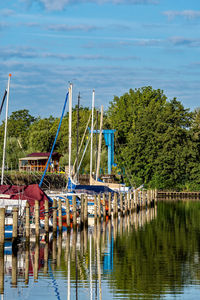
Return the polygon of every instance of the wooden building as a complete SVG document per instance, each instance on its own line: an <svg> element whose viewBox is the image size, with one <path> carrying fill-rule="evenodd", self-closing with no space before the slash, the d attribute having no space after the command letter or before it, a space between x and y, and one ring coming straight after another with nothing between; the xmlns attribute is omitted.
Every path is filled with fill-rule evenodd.
<svg viewBox="0 0 200 300"><path fill-rule="evenodd" d="M41 152L39 153L32 153L23 158L20 158L19 161L19 171L43 172L45 170L50 154L50 152L45 153ZM48 172L50 172L54 173L59 172L59 161L61 156L59 153L55 152L53 152L50 163L48 168Z"/></svg>

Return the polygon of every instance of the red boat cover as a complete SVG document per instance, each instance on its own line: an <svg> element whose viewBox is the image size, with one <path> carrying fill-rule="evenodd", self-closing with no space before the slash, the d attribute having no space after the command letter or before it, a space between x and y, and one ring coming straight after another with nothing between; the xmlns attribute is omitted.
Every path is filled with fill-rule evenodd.
<svg viewBox="0 0 200 300"><path fill-rule="evenodd" d="M25 186L27 185L22 186L14 185L0 185L0 198L3 198L3 194L9 195L9 199L22 200L26 200L29 202L30 208L30 212L34 211L35 200L39 200L40 211L40 215L44 213L44 203L46 199L49 203L49 208L53 207L52 206L52 202L47 196L44 191L41 190L38 184L34 184Z"/></svg>

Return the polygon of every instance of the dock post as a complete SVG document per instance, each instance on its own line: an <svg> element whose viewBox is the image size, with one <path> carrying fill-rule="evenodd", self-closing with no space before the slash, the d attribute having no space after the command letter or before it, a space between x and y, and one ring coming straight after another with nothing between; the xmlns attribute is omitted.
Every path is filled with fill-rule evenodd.
<svg viewBox="0 0 200 300"><path fill-rule="evenodd" d="M44 202L45 208L45 227L46 237L48 235L49 231L49 204L48 200L45 200L45 204Z"/></svg>
<svg viewBox="0 0 200 300"><path fill-rule="evenodd" d="M96 223L97 217L97 197L95 194L94 199L94 217Z"/></svg>
<svg viewBox="0 0 200 300"><path fill-rule="evenodd" d="M4 293L4 241L3 244L0 240L0 294L3 295ZM4 230L3 233L4 235Z"/></svg>
<svg viewBox="0 0 200 300"><path fill-rule="evenodd" d="M30 247L29 242L26 243L25 254L25 284L28 285L29 281L29 253Z"/></svg>
<svg viewBox="0 0 200 300"><path fill-rule="evenodd" d="M114 206L113 217L116 218L118 217L118 208L117 197L117 193L114 193Z"/></svg>
<svg viewBox="0 0 200 300"><path fill-rule="evenodd" d="M142 192L142 207L143 209L146 205L146 192L144 189Z"/></svg>
<svg viewBox="0 0 200 300"><path fill-rule="evenodd" d="M120 194L120 213L122 217L123 215L123 196L121 192Z"/></svg>
<svg viewBox="0 0 200 300"><path fill-rule="evenodd" d="M111 192L109 192L108 201L108 217L111 218Z"/></svg>
<svg viewBox="0 0 200 300"><path fill-rule="evenodd" d="M134 209L134 198L135 194L133 191L131 194L131 215L133 213Z"/></svg>
<svg viewBox="0 0 200 300"><path fill-rule="evenodd" d="M61 233L62 229L62 203L60 198L58 201L58 221L59 229L59 233Z"/></svg>
<svg viewBox="0 0 200 300"><path fill-rule="evenodd" d="M125 196L125 215L127 215L128 203L128 192Z"/></svg>
<svg viewBox="0 0 200 300"><path fill-rule="evenodd" d="M101 219L101 196L102 195L98 194L98 214L99 222Z"/></svg>
<svg viewBox="0 0 200 300"><path fill-rule="evenodd" d="M155 190L155 199L154 200L156 204L158 200L158 192L156 188Z"/></svg>
<svg viewBox="0 0 200 300"><path fill-rule="evenodd" d="M106 204L105 197L105 193L103 193L103 218L105 222L106 216Z"/></svg>
<svg viewBox="0 0 200 300"><path fill-rule="evenodd" d="M39 241L40 227L39 229L40 225L39 212L39 201L37 200L35 200L35 229L36 241Z"/></svg>
<svg viewBox="0 0 200 300"><path fill-rule="evenodd" d="M73 203L72 202L73 206L73 227L76 227L77 225L77 210L76 199L76 195L73 195L72 201Z"/></svg>
<svg viewBox="0 0 200 300"><path fill-rule="evenodd" d="M68 231L70 228L70 209L69 200L70 199L66 198L66 221Z"/></svg>
<svg viewBox="0 0 200 300"><path fill-rule="evenodd" d="M53 236L56 236L57 234L57 200L55 199L53 199Z"/></svg>
<svg viewBox="0 0 200 300"><path fill-rule="evenodd" d="M85 195L81 194L81 210L80 221L80 225L81 229L83 229L84 219L84 196Z"/></svg>
<svg viewBox="0 0 200 300"><path fill-rule="evenodd" d="M0 243L1 245L4 244L5 234L5 208L0 208Z"/></svg>
<svg viewBox="0 0 200 300"><path fill-rule="evenodd" d="M13 215L13 225L12 240L13 244L15 244L16 240L17 242L18 228L18 207L13 207L13 211L12 209Z"/></svg>
<svg viewBox="0 0 200 300"><path fill-rule="evenodd" d="M86 194L85 196L85 200L84 203L85 201L84 206L84 226L86 226L87 228L88 224L88 198Z"/></svg>
<svg viewBox="0 0 200 300"><path fill-rule="evenodd" d="M130 192L128 192L127 197L127 203L128 215L130 212Z"/></svg>
<svg viewBox="0 0 200 300"><path fill-rule="evenodd" d="M28 201L27 200L26 205L25 216L26 214L25 220L25 224L26 236L26 240L29 244L30 232L30 206Z"/></svg>

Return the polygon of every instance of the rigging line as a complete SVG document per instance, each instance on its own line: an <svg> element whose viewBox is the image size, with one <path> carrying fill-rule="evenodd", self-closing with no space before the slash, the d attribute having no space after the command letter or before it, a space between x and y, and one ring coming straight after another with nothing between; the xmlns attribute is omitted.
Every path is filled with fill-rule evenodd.
<svg viewBox="0 0 200 300"><path fill-rule="evenodd" d="M60 129L62 121L64 114L65 108L66 106L69 93L68 91L66 97L64 104L62 113L59 124L57 131L56 136L54 140L54 141L51 151L46 167L41 180L39 184L39 187L41 187L49 165L51 158L55 145Z"/></svg>
<svg viewBox="0 0 200 300"><path fill-rule="evenodd" d="M4 94L1 105L0 110L0 116L1 114L5 100L7 93L7 88L4 93Z"/></svg>

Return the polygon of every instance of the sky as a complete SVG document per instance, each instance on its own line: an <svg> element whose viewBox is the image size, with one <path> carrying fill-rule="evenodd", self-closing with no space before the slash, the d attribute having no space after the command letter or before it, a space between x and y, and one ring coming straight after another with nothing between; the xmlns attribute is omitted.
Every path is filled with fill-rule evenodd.
<svg viewBox="0 0 200 300"><path fill-rule="evenodd" d="M95 89L95 107L99 108L102 103L106 110L115 95L119 97L131 89L139 88L145 86L151 86L155 89L162 89L167 96L169 100L175 97L187 108L193 110L200 106L200 0L53 0L12 0L6 1L0 0L0 102L7 84L9 72L12 74L10 86L9 113L22 109L28 109L31 114L35 116L47 117L51 115L58 117L61 113L69 83L73 83L73 105L77 104L78 93L80 92L82 106L91 107L92 97L92 90Z"/></svg>

